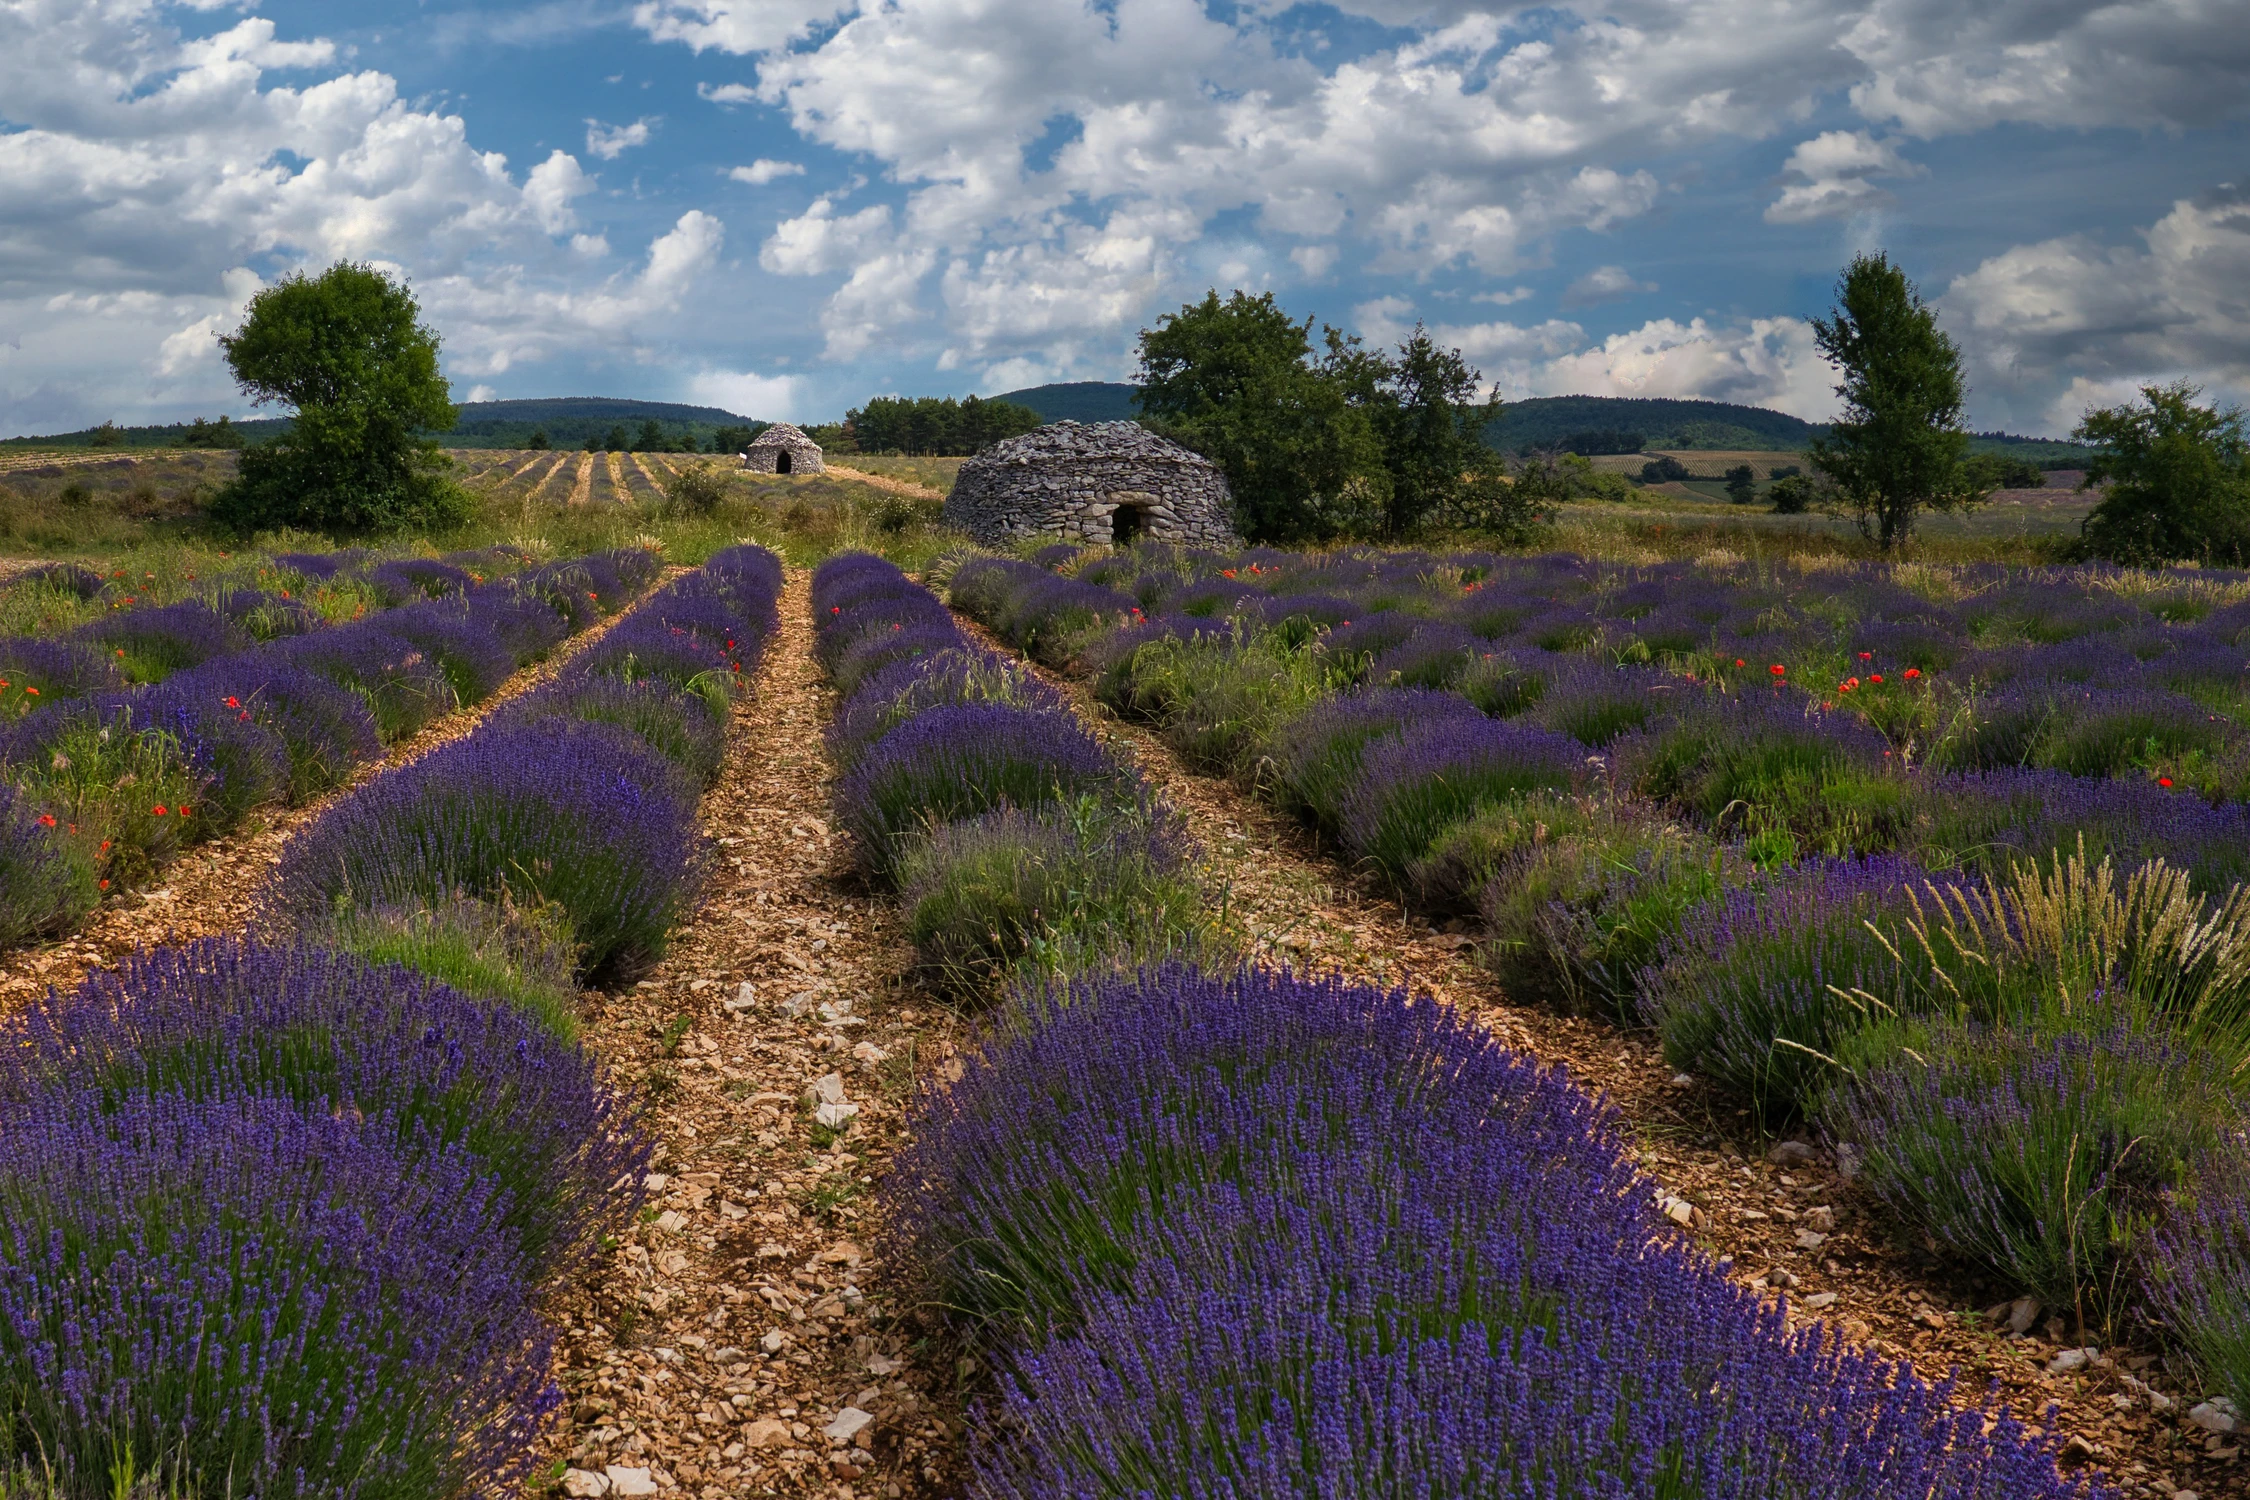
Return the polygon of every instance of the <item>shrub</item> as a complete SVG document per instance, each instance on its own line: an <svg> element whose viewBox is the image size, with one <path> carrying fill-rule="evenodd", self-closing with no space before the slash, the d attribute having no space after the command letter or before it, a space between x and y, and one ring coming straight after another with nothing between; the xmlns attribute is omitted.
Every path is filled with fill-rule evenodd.
<svg viewBox="0 0 2250 1500"><path fill-rule="evenodd" d="M171 858L192 827L193 809L208 787L208 774L172 734L153 728L134 729L134 713L116 700L82 700L26 718L0 738L0 765L25 793L46 804L46 810L93 842L107 844L106 870L135 877ZM184 820L178 810L184 805L191 811Z"/></svg>
<svg viewBox="0 0 2250 1500"><path fill-rule="evenodd" d="M730 486L727 478L715 466L708 464L696 464L687 466L677 473L665 498L670 504L691 515L710 515L728 498Z"/></svg>
<svg viewBox="0 0 2250 1500"><path fill-rule="evenodd" d="M1326 657L1274 630L1242 630L1221 626L1190 634L1172 629L1141 642L1124 664L1097 687L1106 702L1160 724L1166 741L1196 767L1215 770L1245 770L1277 727L1326 697L1333 685Z"/></svg>
<svg viewBox="0 0 2250 1500"><path fill-rule="evenodd" d="M1868 1185L1880 1198L1948 1249L2051 1306L2076 1307L2083 1317L2111 1314L2125 1291L2126 1250L2170 1190L2181 1186L2189 1166L2223 1147L2241 1118L2225 1061L2150 1038L2120 1023L2087 1035L1951 1026L1912 1028L1843 1049L1848 1066L1865 1050L1877 1058L1842 1079L1822 1112L1831 1131L1862 1148Z"/></svg>
<svg viewBox="0 0 2250 1500"><path fill-rule="evenodd" d="M452 684L442 667L411 643L376 628L376 621L365 621L282 642L267 649L274 660L303 669L353 691L366 699L386 742L413 733L453 710L458 705Z"/></svg>
<svg viewBox="0 0 2250 1500"><path fill-rule="evenodd" d="M538 719L489 726L367 786L292 838L259 900L270 916L291 923L317 922L341 901L364 906L438 901L458 893L556 905L567 913L590 974L628 975L662 955L669 930L689 899L701 862L693 783L686 773L615 725Z"/></svg>
<svg viewBox="0 0 2250 1500"><path fill-rule="evenodd" d="M11 1106L45 1093L90 1094L115 1107L128 1099L172 1095L202 1103L274 1095L315 1116L364 1117L410 1165L462 1150L504 1189L494 1206L515 1271L537 1282L579 1262L614 1216L631 1212L632 1194L611 1188L647 1158L647 1147L626 1104L602 1084L593 1060L511 1007L474 999L401 968L292 944L227 937L141 953L88 978L71 996L49 996L6 1024L0 1084Z"/></svg>
<svg viewBox="0 0 2250 1500"><path fill-rule="evenodd" d="M97 903L99 878L90 840L71 831L60 818L13 785L0 778L0 948L69 928Z"/></svg>
<svg viewBox="0 0 2250 1500"><path fill-rule="evenodd" d="M442 669L458 705L473 705L492 695L513 675L517 665L516 654L462 602L434 601L384 612L374 623L382 633L402 641Z"/></svg>
<svg viewBox="0 0 2250 1500"><path fill-rule="evenodd" d="M2208 1157L2153 1230L2143 1265L2143 1287L2150 1310L2197 1361L2213 1393L2224 1395L2240 1410L2250 1410L2250 1165L2238 1144Z"/></svg>
<svg viewBox="0 0 2250 1500"><path fill-rule="evenodd" d="M524 1012L565 1043L578 1040L578 990L574 980L577 947L564 914L551 908L526 908L508 902L459 896L419 906L340 911L316 933L319 944L376 964L396 964L469 996L504 1002Z"/></svg>
<svg viewBox="0 0 2250 1500"><path fill-rule="evenodd" d="M1360 772L1338 810L1338 824L1344 844L1356 856L1374 860L1395 879L1401 879L1445 830L1483 808L1535 791L1567 789L1584 771L1583 747L1567 737L1534 727L1478 717L1410 723L1395 740L1387 737L1363 749Z"/></svg>
<svg viewBox="0 0 2250 1500"><path fill-rule="evenodd" d="M984 1001L996 994L1002 981L1029 975L1054 977L1109 965L1137 965L1209 947L1201 884L1185 868L1187 842L1174 814L1150 804L1111 810L1090 798L1057 805L1038 815L1009 809L946 825L904 851L897 871L907 931L922 967L940 989L959 998Z"/></svg>
<svg viewBox="0 0 2250 1500"><path fill-rule="evenodd" d="M981 703L933 707L885 735L836 786L837 816L857 839L864 862L882 878L892 879L907 838L935 825L1006 807L1033 810L1079 795L1128 789L1133 780L1086 729L1066 714Z"/></svg>
<svg viewBox="0 0 2250 1500"><path fill-rule="evenodd" d="M300 1109L274 1096L189 1099L162 1093L101 1104L81 1094L17 1105L0 1142L0 1398L12 1459L49 1466L68 1494L114 1493L145 1472L173 1493L310 1497L457 1493L521 1482L555 1397L545 1378L551 1350L513 1256L492 1249L506 1193L459 1150L424 1150L409 1166L385 1121Z"/></svg>
<svg viewBox="0 0 2250 1500"><path fill-rule="evenodd" d="M1933 868L1958 867L2001 876L2020 862L2043 862L2081 847L2094 863L2107 859L2126 869L2160 857L2186 872L2200 891L2217 894L2250 877L2250 807L2238 802L2215 806L2184 790L2167 789L2146 778L2089 778L2033 769L1922 777L1915 786L1914 848L1917 859Z"/></svg>
<svg viewBox="0 0 2250 1500"><path fill-rule="evenodd" d="M156 682L183 668L191 667L242 648L247 638L208 605L191 600L169 605L138 608L120 612L82 628L79 637L110 651L124 675L134 682Z"/></svg>
<svg viewBox="0 0 2250 1500"><path fill-rule="evenodd" d="M81 640L0 637L0 723L72 697L114 690L124 685L113 655Z"/></svg>
<svg viewBox="0 0 2250 1500"><path fill-rule="evenodd" d="M1068 712L1060 694L1023 668L980 650L963 646L895 662L864 677L844 702L827 736L830 753L840 771L848 771L891 730L931 708L946 705L989 703L1048 713Z"/></svg>
<svg viewBox="0 0 2250 1500"><path fill-rule="evenodd" d="M1362 760L1371 742L1395 738L1408 726L1439 722L1482 723L1483 715L1458 695L1424 690L1380 688L1319 700L1301 712L1280 719L1269 732L1261 765L1261 777L1283 808L1307 817L1328 832L1338 830L1345 799L1360 779Z"/></svg>
<svg viewBox="0 0 2250 1500"><path fill-rule="evenodd" d="M288 796L299 804L348 781L357 770L383 758L379 725L367 701L354 692L312 672L245 653L178 674L164 686L195 703L204 715L224 715L259 724L279 737L288 758Z"/></svg>
<svg viewBox="0 0 2250 1500"><path fill-rule="evenodd" d="M666 680L654 677L637 679L605 674L564 679L523 699L516 713L523 718L554 718L617 725L673 763L702 787L716 779L725 757L730 711L723 693L716 708L708 696L679 690Z"/></svg>
<svg viewBox="0 0 2250 1500"><path fill-rule="evenodd" d="M1603 747L1626 734L1644 729L1683 694L1698 691L1676 674L1648 666L1615 666L1589 657L1549 671L1545 688L1523 714L1525 721L1567 735L1589 747Z"/></svg>
<svg viewBox="0 0 2250 1500"><path fill-rule="evenodd" d="M1710 694L1687 700L1655 726L1615 742L1613 754L1618 782L1641 795L1667 802L1716 831L1740 831L1765 840L1768 848L1784 859L1801 852L1838 856L1886 852L1895 847L1912 814L1904 777L1884 765L1888 749L1881 736L1858 722L1770 691L1739 696Z"/></svg>
<svg viewBox="0 0 2250 1500"><path fill-rule="evenodd" d="M1375 991L1257 971L1222 979L1175 968L1063 987L1026 999L1023 1024L994 1033L952 1090L926 1095L899 1171L900 1217L928 1298L983 1335L1000 1366L1000 1395L971 1419L978 1486L1000 1495L1192 1491L1212 1473L1242 1496L1516 1493L1566 1480L1589 1493L1771 1493L2065 1496L2082 1491L2056 1474L2051 1448L2005 1418L1951 1407L1953 1392L1786 1323L1690 1254L1652 1243L1641 1184L1618 1149L1607 1108L1438 1007Z"/></svg>

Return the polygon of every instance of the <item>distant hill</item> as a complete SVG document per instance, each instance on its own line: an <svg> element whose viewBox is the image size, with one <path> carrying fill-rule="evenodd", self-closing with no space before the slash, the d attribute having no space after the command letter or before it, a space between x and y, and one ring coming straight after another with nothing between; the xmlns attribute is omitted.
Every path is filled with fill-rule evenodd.
<svg viewBox="0 0 2250 1500"><path fill-rule="evenodd" d="M438 436L446 446L460 448L510 448L523 446L533 432L544 430L554 448L579 448L587 438L604 439L613 426L624 426L629 438L636 436L643 421L656 420L670 439L690 432L703 447L720 427L761 429L767 423L712 407L601 397L566 397L461 404L456 428ZM176 447L188 430L187 424L117 428L102 436L121 448ZM73 448L101 446L96 428L70 433L0 440L0 447ZM251 444L270 440L288 428L287 418L266 418L235 424Z"/></svg>
<svg viewBox="0 0 2250 1500"><path fill-rule="evenodd" d="M1044 385L1005 393L997 398L1021 404L1037 412L1049 422L1068 420L1086 423L1135 419L1138 414L1132 400L1137 388L1129 384L1112 382L1070 382Z"/></svg>
<svg viewBox="0 0 2250 1500"><path fill-rule="evenodd" d="M1486 428L1488 441L1504 452L1569 446L1571 439L1588 434L1636 433L1642 436L1642 450L1750 450L1795 451L1827 429L1787 414L1757 407L1712 401L1578 396L1558 396L1507 402L1500 418Z"/></svg>

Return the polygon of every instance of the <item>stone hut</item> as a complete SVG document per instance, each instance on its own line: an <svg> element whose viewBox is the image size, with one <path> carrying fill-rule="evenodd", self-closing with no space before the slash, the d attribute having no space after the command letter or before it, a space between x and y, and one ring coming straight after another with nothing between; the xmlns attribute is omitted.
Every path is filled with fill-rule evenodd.
<svg viewBox="0 0 2250 1500"><path fill-rule="evenodd" d="M744 467L750 471L781 474L816 474L824 471L823 451L797 427L788 423L777 423L764 429L751 444L744 455Z"/></svg>
<svg viewBox="0 0 2250 1500"><path fill-rule="evenodd" d="M945 520L986 545L999 545L1023 536L1050 535L1087 543L1125 543L1140 537L1221 547L1238 541L1231 520L1230 493L1221 469L1209 460L1128 420L1086 424L1063 420L998 443L962 465L944 508Z"/></svg>

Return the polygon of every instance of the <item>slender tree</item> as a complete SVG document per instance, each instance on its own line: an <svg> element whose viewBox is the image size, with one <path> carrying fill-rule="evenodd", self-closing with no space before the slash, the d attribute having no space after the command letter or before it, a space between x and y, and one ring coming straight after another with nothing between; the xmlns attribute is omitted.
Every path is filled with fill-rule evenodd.
<svg viewBox="0 0 2250 1500"><path fill-rule="evenodd" d="M1888 552L1910 539L1923 510L1951 511L1981 500L1991 489L1963 462L1969 440L1960 423L1966 391L1957 348L1901 270L1880 253L1855 257L1840 278L1833 316L1812 320L1817 346L1844 376L1836 388L1847 408L1828 438L1811 442L1807 455L1855 513L1863 533Z"/></svg>
<svg viewBox="0 0 2250 1500"><path fill-rule="evenodd" d="M1481 373L1467 364L1459 350L1441 348L1418 322L1411 336L1398 347L1396 356L1383 362L1373 413L1389 479L1384 528L1390 538L1401 539L1434 517L1457 509L1472 474L1499 474L1502 464L1484 440L1484 430L1501 413L1497 394L1484 392Z"/></svg>
<svg viewBox="0 0 2250 1500"><path fill-rule="evenodd" d="M450 430L457 415L438 365L439 339L422 321L410 290L373 266L339 262L317 277L296 274L256 294L237 333L219 340L238 382L260 405L279 404L293 410L291 428L274 442L244 450L237 479L213 500L213 518L241 532L290 525L346 534L455 525L468 515L468 497L444 475L451 466L425 432Z"/></svg>

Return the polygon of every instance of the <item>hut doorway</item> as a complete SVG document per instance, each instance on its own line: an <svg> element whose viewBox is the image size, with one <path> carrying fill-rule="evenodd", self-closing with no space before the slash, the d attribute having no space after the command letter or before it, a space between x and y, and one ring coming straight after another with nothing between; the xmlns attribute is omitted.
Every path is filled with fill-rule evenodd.
<svg viewBox="0 0 2250 1500"><path fill-rule="evenodd" d="M775 473L780 474L788 474L792 472L792 456L788 450L784 449L777 454Z"/></svg>
<svg viewBox="0 0 2250 1500"><path fill-rule="evenodd" d="M1112 542L1117 545L1129 545L1144 532L1145 518L1142 510L1137 504L1119 503L1113 509L1111 516Z"/></svg>

